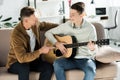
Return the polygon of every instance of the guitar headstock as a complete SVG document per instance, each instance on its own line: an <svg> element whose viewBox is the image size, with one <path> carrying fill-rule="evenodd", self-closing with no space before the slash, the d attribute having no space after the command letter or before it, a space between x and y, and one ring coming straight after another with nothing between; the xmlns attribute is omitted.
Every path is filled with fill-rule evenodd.
<svg viewBox="0 0 120 80"><path fill-rule="evenodd" d="M109 45L109 39L100 39L102 40L97 40L96 43L98 46L105 45Z"/></svg>

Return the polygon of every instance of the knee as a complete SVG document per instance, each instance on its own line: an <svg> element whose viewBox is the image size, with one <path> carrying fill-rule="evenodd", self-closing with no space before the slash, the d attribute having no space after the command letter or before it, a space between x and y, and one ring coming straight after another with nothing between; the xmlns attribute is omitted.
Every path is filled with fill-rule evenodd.
<svg viewBox="0 0 120 80"><path fill-rule="evenodd" d="M96 74L96 66L94 66L88 65L87 67L86 65L85 73L90 73L94 75Z"/></svg>
<svg viewBox="0 0 120 80"><path fill-rule="evenodd" d="M53 70L53 65L49 63L46 63L46 65L45 66L43 66L42 70L40 70L41 72L53 72L54 70ZM41 69L41 68L40 69Z"/></svg>
<svg viewBox="0 0 120 80"><path fill-rule="evenodd" d="M57 60L55 60L53 64L54 69L55 67L59 67L59 64Z"/></svg>
<svg viewBox="0 0 120 80"><path fill-rule="evenodd" d="M30 71L29 67L23 67L19 69L18 72L19 77L28 78L29 77L29 73Z"/></svg>
<svg viewBox="0 0 120 80"><path fill-rule="evenodd" d="M53 69L53 65L52 64L48 64L46 68L47 71L49 71L53 72L54 70Z"/></svg>
<svg viewBox="0 0 120 80"><path fill-rule="evenodd" d="M30 68L29 67L25 67L18 70L20 71L18 71L21 75L21 73L24 74L29 74Z"/></svg>
<svg viewBox="0 0 120 80"><path fill-rule="evenodd" d="M54 70L60 70L62 68L60 64L62 64L57 60L55 60L53 64Z"/></svg>
<svg viewBox="0 0 120 80"><path fill-rule="evenodd" d="M96 67L92 66L87 66L86 70L94 73L96 72Z"/></svg>

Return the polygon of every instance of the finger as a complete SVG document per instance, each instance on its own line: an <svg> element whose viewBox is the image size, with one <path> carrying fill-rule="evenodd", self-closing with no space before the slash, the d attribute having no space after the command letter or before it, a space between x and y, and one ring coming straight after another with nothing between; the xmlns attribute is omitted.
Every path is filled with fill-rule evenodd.
<svg viewBox="0 0 120 80"><path fill-rule="evenodd" d="M55 47L49 47L50 50L55 49Z"/></svg>
<svg viewBox="0 0 120 80"><path fill-rule="evenodd" d="M65 53L67 53L67 49L66 48L64 49Z"/></svg>
<svg viewBox="0 0 120 80"><path fill-rule="evenodd" d="M68 53L67 52L67 49L65 47L62 52L64 54Z"/></svg>

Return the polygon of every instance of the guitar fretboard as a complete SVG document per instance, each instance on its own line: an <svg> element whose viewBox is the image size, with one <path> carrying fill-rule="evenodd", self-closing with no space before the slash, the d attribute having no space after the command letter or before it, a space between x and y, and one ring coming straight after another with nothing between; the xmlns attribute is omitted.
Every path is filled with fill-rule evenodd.
<svg viewBox="0 0 120 80"><path fill-rule="evenodd" d="M83 42L85 43L77 43L69 44L63 45L67 48L75 48L80 46L84 46L87 45L88 42Z"/></svg>
<svg viewBox="0 0 120 80"><path fill-rule="evenodd" d="M84 46L88 44L88 42L81 42L83 43L79 43L67 44L63 45L67 48L75 48L80 46ZM109 45L109 39L101 39L103 40L91 41L94 43L100 45L98 46L105 45Z"/></svg>

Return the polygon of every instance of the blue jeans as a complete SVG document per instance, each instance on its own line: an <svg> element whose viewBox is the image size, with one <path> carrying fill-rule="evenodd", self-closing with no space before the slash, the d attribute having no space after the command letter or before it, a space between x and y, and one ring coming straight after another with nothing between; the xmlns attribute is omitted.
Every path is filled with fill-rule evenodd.
<svg viewBox="0 0 120 80"><path fill-rule="evenodd" d="M96 72L96 65L94 60L90 59L85 59L87 58L81 59L72 59L60 58L56 60L55 59L53 66L54 66L54 70L57 80L66 80L65 72L66 70L77 69L81 70L85 73L84 80L94 80L94 79Z"/></svg>
<svg viewBox="0 0 120 80"><path fill-rule="evenodd" d="M45 62L39 59L36 59L36 60L29 63L22 63L16 62L12 64L8 70L8 72L16 74L18 74L18 80L29 80L29 72L32 71L40 72L40 76L39 80L51 80L51 79L53 72L53 68L52 64Z"/></svg>

